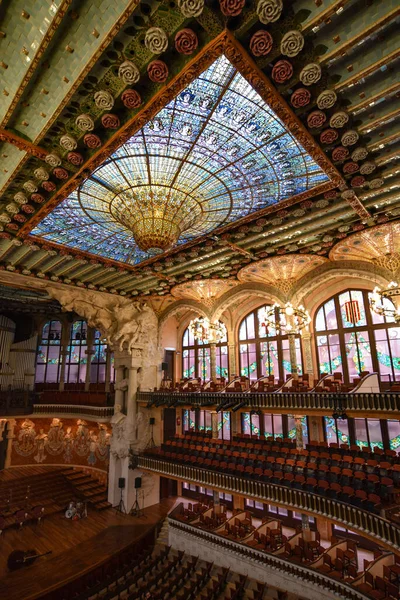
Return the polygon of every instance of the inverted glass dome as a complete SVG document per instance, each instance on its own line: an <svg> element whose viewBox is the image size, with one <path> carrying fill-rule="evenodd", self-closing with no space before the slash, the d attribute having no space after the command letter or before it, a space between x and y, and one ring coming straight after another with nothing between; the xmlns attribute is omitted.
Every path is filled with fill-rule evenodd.
<svg viewBox="0 0 400 600"><path fill-rule="evenodd" d="M327 181L328 177L261 97L232 65L224 55L216 61L94 172L80 187L61 203L33 230L32 234L66 246L132 264L138 263L152 255L211 232L218 227L310 189Z"/></svg>

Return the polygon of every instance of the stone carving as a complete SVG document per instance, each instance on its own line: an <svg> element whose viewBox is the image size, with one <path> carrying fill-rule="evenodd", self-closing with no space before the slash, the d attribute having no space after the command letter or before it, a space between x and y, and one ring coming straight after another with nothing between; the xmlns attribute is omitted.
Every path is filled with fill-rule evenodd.
<svg viewBox="0 0 400 600"><path fill-rule="evenodd" d="M114 410L114 414L111 419L112 433L110 448L111 455L120 458L125 458L129 455L130 441L133 437L133 431L126 415L121 412L121 406L116 403Z"/></svg>
<svg viewBox="0 0 400 600"><path fill-rule="evenodd" d="M47 290L50 296L58 300L66 311L75 312L87 320L89 326L99 329L107 339L110 346L121 351L126 348L130 354L134 345L147 346L148 353L154 352L157 341L157 319L153 310L145 303L134 301L121 297L83 290L70 290L47 286Z"/></svg>

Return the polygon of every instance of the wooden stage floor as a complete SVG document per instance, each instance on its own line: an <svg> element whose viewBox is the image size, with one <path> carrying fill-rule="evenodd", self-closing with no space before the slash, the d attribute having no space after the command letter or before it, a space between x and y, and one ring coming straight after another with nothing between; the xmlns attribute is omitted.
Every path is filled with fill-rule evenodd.
<svg viewBox="0 0 400 600"><path fill-rule="evenodd" d="M57 587L75 578L98 564L142 535L167 514L174 504L175 499L169 499L144 510L146 518L139 518L121 514L110 508L103 511L89 511L88 518L81 521L71 521L58 514L46 518L42 524L25 526L21 530L9 529L0 537L0 600L33 600L49 589ZM14 549L28 550L32 548L41 553L51 550L53 554L36 559L36 563L11 573L7 569L7 558Z"/></svg>

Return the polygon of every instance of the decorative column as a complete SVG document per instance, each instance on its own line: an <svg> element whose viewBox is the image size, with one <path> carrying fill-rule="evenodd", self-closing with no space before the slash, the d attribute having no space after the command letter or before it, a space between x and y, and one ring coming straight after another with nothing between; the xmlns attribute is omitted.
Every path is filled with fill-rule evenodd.
<svg viewBox="0 0 400 600"><path fill-rule="evenodd" d="M228 358L229 374L229 378L227 379L232 379L234 375L237 375L236 362L236 343L232 342L228 344ZM229 335L228 339L233 339L234 334L233 335L233 331L228 333L230 334Z"/></svg>
<svg viewBox="0 0 400 600"><path fill-rule="evenodd" d="M306 514L302 513L301 516L302 524L303 538L306 542L311 540L311 533L309 520L309 516Z"/></svg>
<svg viewBox="0 0 400 600"><path fill-rule="evenodd" d="M105 391L106 393L110 392L111 374L111 359L112 353L111 349L107 346L106 353L106 362L105 383Z"/></svg>
<svg viewBox="0 0 400 600"><path fill-rule="evenodd" d="M124 378L124 367L125 366L121 365L116 368L115 396L115 406L119 405L122 409L124 405L124 391L120 385L122 382Z"/></svg>
<svg viewBox="0 0 400 600"><path fill-rule="evenodd" d="M294 415L296 432L296 448L299 449L303 449L304 447L303 431L302 420L302 415Z"/></svg>
<svg viewBox="0 0 400 600"><path fill-rule="evenodd" d="M307 331L303 333L301 340L303 352L304 364L304 369L305 373L309 375L309 382L312 387L314 376L314 371L312 357L312 337L311 332Z"/></svg>
<svg viewBox="0 0 400 600"><path fill-rule="evenodd" d="M211 411L211 418L212 434L212 438L214 439L218 439L219 432L218 428L219 420L219 413L213 411L212 413Z"/></svg>
<svg viewBox="0 0 400 600"><path fill-rule="evenodd" d="M216 344L214 343L210 343L210 373L211 379L214 383L215 382L217 378L216 361Z"/></svg>
<svg viewBox="0 0 400 600"><path fill-rule="evenodd" d="M87 338L86 342L87 346L86 352L87 360L85 380L85 391L89 391L91 380L91 367L92 357L95 352L93 348L94 340L94 331L92 328L88 328L87 333Z"/></svg>
<svg viewBox="0 0 400 600"><path fill-rule="evenodd" d="M295 334L290 333L289 335L288 333L289 347L289 352L291 368L291 374L294 379L298 379L297 361L296 348L296 341Z"/></svg>
<svg viewBox="0 0 400 600"><path fill-rule="evenodd" d="M66 368L66 358L68 354L68 346L70 339L71 332L71 328L72 324L68 323L63 325L60 347L60 359L61 363L60 368L60 372L59 391L64 391L65 376Z"/></svg>
<svg viewBox="0 0 400 600"><path fill-rule="evenodd" d="M216 515L220 514L221 510L220 501L219 491L213 490L213 504L214 512Z"/></svg>
<svg viewBox="0 0 400 600"><path fill-rule="evenodd" d="M13 440L15 436L14 431L16 423L16 419L8 419L7 438L7 446L5 463L4 468L9 468L11 465L11 460L12 448ZM3 431L0 439L3 439ZM5 430L5 423L4 428Z"/></svg>

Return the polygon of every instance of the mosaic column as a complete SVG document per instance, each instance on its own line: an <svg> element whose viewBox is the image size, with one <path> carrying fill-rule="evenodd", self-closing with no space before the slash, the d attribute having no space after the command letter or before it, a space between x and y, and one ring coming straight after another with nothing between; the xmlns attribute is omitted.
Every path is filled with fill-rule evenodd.
<svg viewBox="0 0 400 600"><path fill-rule="evenodd" d="M229 375L228 379L232 379L237 373L236 364L236 344L234 343L229 343L228 346L228 359ZM233 332L230 332L231 340L233 337Z"/></svg>
<svg viewBox="0 0 400 600"><path fill-rule="evenodd" d="M86 368L85 383L85 391L89 391L91 380L91 366L92 358L95 353L93 348L94 338L94 331L92 328L88 328L87 333L87 341L86 339L87 346L86 352L87 360Z"/></svg>
<svg viewBox="0 0 400 600"><path fill-rule="evenodd" d="M210 343L210 376L211 380L215 382L217 377L216 360L216 344L214 343Z"/></svg>
<svg viewBox="0 0 400 600"><path fill-rule="evenodd" d="M296 448L299 449L303 449L304 447L303 431L302 420L303 416L301 415L294 415L296 432Z"/></svg>
<svg viewBox="0 0 400 600"><path fill-rule="evenodd" d="M297 362L296 347L296 339L294 334L288 334L289 346L289 352L291 368L291 374L294 379L298 378Z"/></svg>
<svg viewBox="0 0 400 600"><path fill-rule="evenodd" d="M218 431L219 417L219 413L215 412L211 412L211 416L212 434L212 438L214 439L218 439L219 429Z"/></svg>
<svg viewBox="0 0 400 600"><path fill-rule="evenodd" d="M67 323L69 324L64 325L62 331L61 341L60 348L60 359L61 363L60 367L59 386L59 391L64 391L65 376L66 368L66 360L68 353L68 346L70 338L71 333L71 329L72 323Z"/></svg>
<svg viewBox="0 0 400 600"><path fill-rule="evenodd" d="M309 375L309 379L310 385L312 385L314 376L314 371L312 357L312 337L310 332L305 332L302 336L301 340L303 352L304 364L304 372Z"/></svg>
<svg viewBox="0 0 400 600"><path fill-rule="evenodd" d="M213 490L213 505L214 511L216 515L220 514L221 510L220 501L219 491Z"/></svg>

